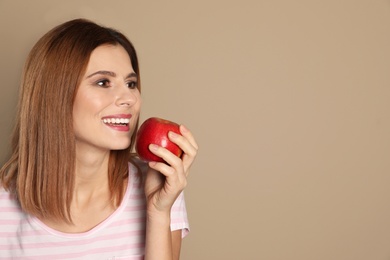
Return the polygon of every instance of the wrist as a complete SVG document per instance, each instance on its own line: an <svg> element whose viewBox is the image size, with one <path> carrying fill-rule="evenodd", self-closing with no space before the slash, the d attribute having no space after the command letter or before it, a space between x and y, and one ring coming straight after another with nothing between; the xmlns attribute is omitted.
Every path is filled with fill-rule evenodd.
<svg viewBox="0 0 390 260"><path fill-rule="evenodd" d="M171 221L170 212L171 211L166 212L162 212L154 210L148 210L146 215L146 219L147 223L151 224L152 223L161 225L165 225L170 226Z"/></svg>
<svg viewBox="0 0 390 260"><path fill-rule="evenodd" d="M146 219L146 229L145 252L145 260L158 259L167 259L171 260L173 255L172 250L172 241L170 223L170 212L162 212L154 210L147 210Z"/></svg>

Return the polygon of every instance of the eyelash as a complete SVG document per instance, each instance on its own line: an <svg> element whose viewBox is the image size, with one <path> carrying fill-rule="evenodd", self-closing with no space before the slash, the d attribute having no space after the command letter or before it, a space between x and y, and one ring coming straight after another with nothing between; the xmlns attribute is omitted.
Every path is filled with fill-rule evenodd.
<svg viewBox="0 0 390 260"><path fill-rule="evenodd" d="M131 81L130 81L126 83L130 89L134 89L138 87L138 85L137 81L133 81L135 80Z"/></svg>
<svg viewBox="0 0 390 260"><path fill-rule="evenodd" d="M101 87L106 88L110 87L110 80L106 79L103 79L98 81L97 80L96 85L97 85ZM126 84L130 89L134 89L138 87L137 81L131 80L133 81L126 82Z"/></svg>
<svg viewBox="0 0 390 260"><path fill-rule="evenodd" d="M97 85L101 87L107 88L111 86L109 85L110 81L106 79L103 79L98 81L97 80L96 85Z"/></svg>

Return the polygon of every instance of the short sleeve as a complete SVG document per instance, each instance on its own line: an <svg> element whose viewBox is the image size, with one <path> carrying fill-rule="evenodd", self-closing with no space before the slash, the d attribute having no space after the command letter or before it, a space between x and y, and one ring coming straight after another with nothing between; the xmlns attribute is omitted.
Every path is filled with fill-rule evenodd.
<svg viewBox="0 0 390 260"><path fill-rule="evenodd" d="M171 212L171 231L180 230L182 230L182 238L183 238L188 235L189 231L190 231L188 218L186 208L185 200L184 196L184 192L182 192L178 197L172 207Z"/></svg>
<svg viewBox="0 0 390 260"><path fill-rule="evenodd" d="M189 231L190 231L188 218L187 215L186 205L185 203L184 192L181 192L180 194L172 206L171 211L171 226L170 224L171 231L182 230L182 238L183 238L188 235ZM136 164L143 174L146 174L148 167L147 163L135 157L132 161Z"/></svg>

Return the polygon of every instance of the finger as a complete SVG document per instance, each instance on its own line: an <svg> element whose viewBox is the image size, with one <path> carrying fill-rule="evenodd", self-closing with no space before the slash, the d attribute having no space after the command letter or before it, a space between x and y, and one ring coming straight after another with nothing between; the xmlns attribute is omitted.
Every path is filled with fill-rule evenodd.
<svg viewBox="0 0 390 260"><path fill-rule="evenodd" d="M187 129L184 125L180 125L180 131L183 136L187 138L193 147L197 150L198 150L198 145L193 135L188 128Z"/></svg>
<svg viewBox="0 0 390 260"><path fill-rule="evenodd" d="M193 158L197 155L198 146L191 133L189 132L185 133L185 135L180 135L173 132L169 132L168 135L169 139L176 144L183 150L184 154L185 154ZM185 129L184 132L186 131Z"/></svg>
<svg viewBox="0 0 390 260"><path fill-rule="evenodd" d="M170 131L168 134L168 136L170 140L171 141L180 147L184 154L191 155L189 156L195 157L196 155L197 150L196 149L190 142L187 138L183 136Z"/></svg>
<svg viewBox="0 0 390 260"><path fill-rule="evenodd" d="M149 162L149 167L161 173L161 176L165 176L165 184L164 186L169 190L175 193L182 191L186 186L187 184L187 180L183 170L178 171L174 168L164 163L156 162Z"/></svg>
<svg viewBox="0 0 390 260"><path fill-rule="evenodd" d="M154 193L157 190L161 189L162 185L163 187L164 179L164 175L161 174L161 173L154 169L150 167L149 168L146 175L145 182L145 194L149 195Z"/></svg>
<svg viewBox="0 0 390 260"><path fill-rule="evenodd" d="M154 144L150 144L152 145L149 145L149 149L152 153L161 158L167 163L168 163L167 167L172 167L177 170L181 170L179 169L184 167L182 167L182 162L181 158L177 157L176 155L172 153L167 149L163 147Z"/></svg>
<svg viewBox="0 0 390 260"><path fill-rule="evenodd" d="M193 146L187 138L183 136L170 132L169 135L170 140L179 146L183 151L183 153L181 157L183 166L184 166L184 171L186 174L186 176L188 176L190 167L194 161L197 154L197 148Z"/></svg>
<svg viewBox="0 0 390 260"><path fill-rule="evenodd" d="M175 169L164 163L161 163L152 161L152 162L147 163L149 164L149 167L158 172L166 177L170 177L174 175L175 173Z"/></svg>
<svg viewBox="0 0 390 260"><path fill-rule="evenodd" d="M158 171L162 174L167 178L168 183L172 184L175 183L186 183L186 178L188 174L188 169L186 169L182 159L173 154L165 148L155 145L150 145L151 152L165 160L166 163L158 162L149 162L149 167Z"/></svg>

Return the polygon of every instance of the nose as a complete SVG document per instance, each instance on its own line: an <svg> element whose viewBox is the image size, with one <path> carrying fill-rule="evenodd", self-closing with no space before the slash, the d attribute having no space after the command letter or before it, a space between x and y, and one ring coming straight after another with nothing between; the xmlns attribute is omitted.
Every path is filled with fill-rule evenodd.
<svg viewBox="0 0 390 260"><path fill-rule="evenodd" d="M130 107L134 105L134 104L138 102L139 96L137 93L139 93L137 89L130 89L126 87L126 89L122 89L118 94L115 102L117 106L124 107Z"/></svg>

